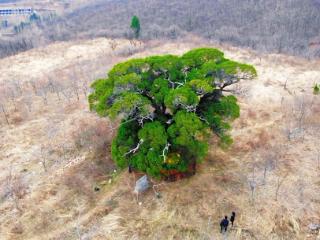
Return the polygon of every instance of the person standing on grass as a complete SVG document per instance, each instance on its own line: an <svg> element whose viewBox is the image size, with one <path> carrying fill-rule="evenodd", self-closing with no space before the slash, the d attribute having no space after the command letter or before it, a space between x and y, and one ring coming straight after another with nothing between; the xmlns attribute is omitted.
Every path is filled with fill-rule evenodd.
<svg viewBox="0 0 320 240"><path fill-rule="evenodd" d="M235 212L232 212L232 214L230 218L230 223L231 221L232 226L232 228L235 220L235 214L236 216Z"/></svg>
<svg viewBox="0 0 320 240"><path fill-rule="evenodd" d="M227 228L229 224L228 218L226 215L225 218L220 222L221 232L222 234L223 230L226 232L227 232Z"/></svg>

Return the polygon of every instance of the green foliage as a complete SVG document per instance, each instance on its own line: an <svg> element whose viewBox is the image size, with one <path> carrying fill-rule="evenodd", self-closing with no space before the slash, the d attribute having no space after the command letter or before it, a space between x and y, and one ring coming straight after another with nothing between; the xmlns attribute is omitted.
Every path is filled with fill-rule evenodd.
<svg viewBox="0 0 320 240"><path fill-rule="evenodd" d="M224 59L224 53L216 49L208 48L202 48L198 49L195 49L188 52L181 57L181 59L184 65L192 68L201 66L209 61L213 61L213 62L217 63Z"/></svg>
<svg viewBox="0 0 320 240"><path fill-rule="evenodd" d="M313 93L316 95L320 94L320 84L315 84L313 88Z"/></svg>
<svg viewBox="0 0 320 240"><path fill-rule="evenodd" d="M237 99L233 96L223 96L218 100L214 102L199 107L199 112L206 120L206 121L214 133L216 133L220 138L220 145L225 148L231 144L232 144L232 140L228 133L231 127L229 122L239 117L240 115L240 108L237 103Z"/></svg>
<svg viewBox="0 0 320 240"><path fill-rule="evenodd" d="M133 16L131 22L131 26L130 26L133 31L134 31L136 39L137 37L138 39L140 32L140 21L138 17L137 16Z"/></svg>
<svg viewBox="0 0 320 240"><path fill-rule="evenodd" d="M162 151L166 144L168 139L166 131L164 126L158 121L146 123L138 133L139 139L143 141L139 150L137 161L133 161L133 166L154 176L159 176L160 171L163 167L163 158L161 157Z"/></svg>
<svg viewBox="0 0 320 240"><path fill-rule="evenodd" d="M199 95L202 95L207 94L213 92L214 88L210 84L208 81L199 79L195 79L188 82L188 84L193 90L195 92Z"/></svg>
<svg viewBox="0 0 320 240"><path fill-rule="evenodd" d="M170 55L149 57L144 59L133 59L116 65L110 70L106 79L99 79L91 85L94 91L89 96L90 109L96 112L101 116L108 116L113 119L122 119L118 132L112 144L112 157L120 169L129 165L152 176L160 177L168 171L173 170L181 172L188 171L189 165L204 160L208 151L208 140L211 134L216 134L220 139L220 146L226 148L233 142L229 132L231 128L230 122L240 116L240 109L234 96L230 95L224 96L223 92L226 87L237 82L242 79L251 79L257 75L255 70L252 66L232 61L225 58L223 53L216 49L203 48L192 50L181 57Z"/></svg>
<svg viewBox="0 0 320 240"><path fill-rule="evenodd" d="M154 98L155 104L160 105L163 103L165 98L168 94L170 90L169 84L168 81L163 78L158 78L154 80L151 86L150 92L153 97L154 95Z"/></svg>
<svg viewBox="0 0 320 240"><path fill-rule="evenodd" d="M191 88L187 86L184 86L179 88L173 89L171 89L167 94L164 101L166 107L171 110L171 112L175 113L177 109L183 109L187 107L192 108L190 109L195 109L199 102L198 96L196 94Z"/></svg>
<svg viewBox="0 0 320 240"><path fill-rule="evenodd" d="M178 149L176 150L182 149L189 154L186 155L181 157L188 157L199 161L203 159L207 152L208 146L207 139L209 131L208 130L208 125L203 122L199 118L195 113L183 110L176 113L173 118L174 122L168 129L167 131L170 138L170 142Z"/></svg>
<svg viewBox="0 0 320 240"><path fill-rule="evenodd" d="M128 164L128 160L126 154L138 141L138 134L136 130L134 129L139 128L139 125L135 122L133 121L125 123L124 121L120 126L116 137L113 141L111 148L112 157L115 161L118 167L123 168L127 166Z"/></svg>
<svg viewBox="0 0 320 240"><path fill-rule="evenodd" d="M113 119L120 114L124 114L124 118L128 118L130 117L138 114L140 118L148 115L149 113L150 101L145 97L137 93L127 92L126 92L122 94L114 101L108 112L110 117Z"/></svg>

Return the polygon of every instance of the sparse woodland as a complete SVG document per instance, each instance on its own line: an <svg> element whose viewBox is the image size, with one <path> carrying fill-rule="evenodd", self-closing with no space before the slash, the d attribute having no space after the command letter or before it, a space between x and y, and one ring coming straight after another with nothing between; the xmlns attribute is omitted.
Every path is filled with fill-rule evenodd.
<svg viewBox="0 0 320 240"><path fill-rule="evenodd" d="M58 16L49 17L27 27L12 39L6 39L0 40L0 56L4 56L35 47L42 46L55 41L63 41L101 37L115 38L134 37L130 28L131 17L135 15L139 17L141 26L140 37L144 39L178 39L189 34L194 34L221 43L228 43L235 46L248 47L263 52L283 53L311 58L320 56L320 5L319 0L287 0L283 1L277 0L247 0L243 1L231 0L218 1L204 0L197 1L191 0L182 1L178 0L152 1L148 0L128 1L106 1L96 0L78 10Z"/></svg>

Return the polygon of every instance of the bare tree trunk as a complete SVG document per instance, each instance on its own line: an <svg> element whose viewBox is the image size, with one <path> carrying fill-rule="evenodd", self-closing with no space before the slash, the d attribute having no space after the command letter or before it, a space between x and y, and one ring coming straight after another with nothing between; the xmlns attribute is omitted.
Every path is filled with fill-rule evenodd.
<svg viewBox="0 0 320 240"><path fill-rule="evenodd" d="M82 90L85 97L87 97L88 89L87 84L85 81L82 85Z"/></svg>
<svg viewBox="0 0 320 240"><path fill-rule="evenodd" d="M28 108L28 112L31 113L32 109L32 95L31 93L27 95L23 98L23 101L27 107Z"/></svg>
<svg viewBox="0 0 320 240"><path fill-rule="evenodd" d="M266 183L266 178L267 170L268 166L266 166L264 167L263 180L263 185L267 184Z"/></svg>
<svg viewBox="0 0 320 240"><path fill-rule="evenodd" d="M288 82L287 78L284 85L284 89L287 90L287 80Z"/></svg>
<svg viewBox="0 0 320 240"><path fill-rule="evenodd" d="M69 91L69 89L64 89L66 90L62 91L63 96L66 98L68 103L70 103L70 99L72 98L71 94L72 95Z"/></svg>
<svg viewBox="0 0 320 240"><path fill-rule="evenodd" d="M46 162L47 164L47 159L45 151L46 150L44 145L41 145L41 150L40 148L41 154L41 160L40 160L45 172L47 172L47 167Z"/></svg>
<svg viewBox="0 0 320 240"><path fill-rule="evenodd" d="M251 203L254 204L255 202L255 192L257 184L255 178L255 165L253 165L252 174L252 179L249 180L249 184L251 193Z"/></svg>
<svg viewBox="0 0 320 240"><path fill-rule="evenodd" d="M25 187L22 182L21 178L17 177L18 176L13 176L12 171L12 163L10 166L9 173L6 180L8 190L10 198L12 199L15 209L19 211L19 213L22 213L22 208L21 210L19 199L21 199L25 193Z"/></svg>
<svg viewBox="0 0 320 240"><path fill-rule="evenodd" d="M281 177L279 176L277 180L277 184L275 197L275 201L279 200L278 199L278 196L280 188L287 176L287 173L285 176Z"/></svg>
<svg viewBox="0 0 320 240"><path fill-rule="evenodd" d="M77 98L78 102L80 100L79 95L78 88L79 87L75 86L75 91Z"/></svg>
<svg viewBox="0 0 320 240"><path fill-rule="evenodd" d="M17 107L15 102L16 98L14 91L14 90L11 89L10 96L8 97L10 97L14 107L14 110L17 111Z"/></svg>
<svg viewBox="0 0 320 240"><path fill-rule="evenodd" d="M1 104L1 109L5 118L7 125L10 125L7 115L6 111L5 110L3 105L1 103L0 106Z"/></svg>
<svg viewBox="0 0 320 240"><path fill-rule="evenodd" d="M55 91L59 101L61 101L60 93L58 89L55 88Z"/></svg>
<svg viewBox="0 0 320 240"><path fill-rule="evenodd" d="M320 148L318 151L317 162L318 170L320 170Z"/></svg>
<svg viewBox="0 0 320 240"><path fill-rule="evenodd" d="M16 89L18 89L20 95L21 97L23 93L20 81L18 80L14 81L13 83Z"/></svg>
<svg viewBox="0 0 320 240"><path fill-rule="evenodd" d="M77 102L78 101L80 100L79 96L79 92L78 85L76 81L73 81L72 87L73 91L75 94L77 98Z"/></svg>
<svg viewBox="0 0 320 240"><path fill-rule="evenodd" d="M76 222L75 230L77 237L78 240L82 240L82 236L80 226L80 221L81 213L81 209L80 211L81 207L80 205L77 201L77 206L78 214Z"/></svg>
<svg viewBox="0 0 320 240"><path fill-rule="evenodd" d="M48 99L47 90L45 89L40 89L39 93L41 97L43 100L44 105L47 105L48 103Z"/></svg>
<svg viewBox="0 0 320 240"><path fill-rule="evenodd" d="M37 95L37 87L35 82L34 81L30 81L30 83L32 87L34 94Z"/></svg>

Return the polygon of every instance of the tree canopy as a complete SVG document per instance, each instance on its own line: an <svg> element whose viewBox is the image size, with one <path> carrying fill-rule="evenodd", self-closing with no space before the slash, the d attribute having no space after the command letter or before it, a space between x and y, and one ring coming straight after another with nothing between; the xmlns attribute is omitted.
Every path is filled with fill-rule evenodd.
<svg viewBox="0 0 320 240"><path fill-rule="evenodd" d="M133 31L134 31L135 37L136 38L138 38L140 34L140 21L138 17L137 16L133 16L131 22L131 26L130 26Z"/></svg>
<svg viewBox="0 0 320 240"><path fill-rule="evenodd" d="M208 138L214 134L220 138L220 146L225 147L232 143L232 139L228 133L231 127L230 122L240 116L240 110L235 96L225 93L227 87L242 80L251 79L257 76L256 70L253 66L233 61L224 57L224 53L217 49L207 48L201 48L189 51L180 57L172 55L153 56L142 59L132 59L115 65L109 72L107 78L96 80L92 85L93 91L89 97L90 110L97 112L101 116L107 116L114 120L119 118L121 121L117 135L112 143L112 157L118 167L123 168L129 166L153 176L160 177L167 174L172 170L179 172L186 172L198 162L202 161L206 157L208 150Z"/></svg>

